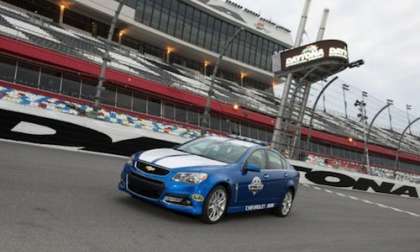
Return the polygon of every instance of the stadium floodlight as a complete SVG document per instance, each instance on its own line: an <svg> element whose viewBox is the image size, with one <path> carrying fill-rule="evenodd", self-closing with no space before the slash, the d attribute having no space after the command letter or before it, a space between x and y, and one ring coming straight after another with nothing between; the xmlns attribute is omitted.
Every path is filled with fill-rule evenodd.
<svg viewBox="0 0 420 252"><path fill-rule="evenodd" d="M115 27L123 6L124 6L126 0L119 0L119 4L112 19L110 29L108 35L107 41L105 43L105 48L103 56L103 60L100 71L98 84L96 88L96 94L94 100L94 107L97 111L99 109L100 105L101 94L104 88L103 89L103 84L105 80L105 74L108 62L112 61L111 60L110 53L109 53L113 36L114 35Z"/></svg>
<svg viewBox="0 0 420 252"><path fill-rule="evenodd" d="M364 98L368 97L368 92L364 91L362 91L362 97L366 97Z"/></svg>
<svg viewBox="0 0 420 252"><path fill-rule="evenodd" d="M243 83L244 79L244 78L248 75L244 72L240 72L240 83L243 88L244 85L243 84L245 83Z"/></svg>
<svg viewBox="0 0 420 252"><path fill-rule="evenodd" d="M356 100L354 104L355 107L362 107L366 105L364 102L365 101L360 100Z"/></svg>
<svg viewBox="0 0 420 252"><path fill-rule="evenodd" d="M207 68L210 64L211 63L207 60L204 60L204 65L203 63L204 66L203 71L204 69L203 73L206 77L207 75Z"/></svg>
<svg viewBox="0 0 420 252"><path fill-rule="evenodd" d="M62 25L63 23L64 11L65 13L66 5L64 4L60 4L60 8L59 19L59 25Z"/></svg>
<svg viewBox="0 0 420 252"><path fill-rule="evenodd" d="M351 90L350 89L350 86L347 84L343 83L342 86L343 89L347 91Z"/></svg>
<svg viewBox="0 0 420 252"><path fill-rule="evenodd" d="M169 65L170 61L170 56L175 50L175 48L173 47L169 47L169 45L166 49L166 63L168 63Z"/></svg>
<svg viewBox="0 0 420 252"><path fill-rule="evenodd" d="M358 108L359 112L357 116L362 124L363 124L364 144L364 150L366 157L366 164L368 168L369 166L368 147L368 132L367 123L368 119L366 109L366 103L364 100L365 96L366 98L368 94L366 91L362 91L362 95L363 99L361 100L356 100L354 104L354 106Z"/></svg>
<svg viewBox="0 0 420 252"><path fill-rule="evenodd" d="M118 34L118 42L120 45L122 41L122 37L128 32L126 31L128 30L125 29L121 30Z"/></svg>
<svg viewBox="0 0 420 252"><path fill-rule="evenodd" d="M365 64L363 63L365 63L363 59L359 59L359 60L354 61L348 64L348 67L351 68L359 67L363 65Z"/></svg>
<svg viewBox="0 0 420 252"><path fill-rule="evenodd" d="M406 113L408 124L410 125L411 123L409 111L413 110L412 109L412 105L407 104L406 107ZM409 134L412 135L411 126L409 128Z"/></svg>
<svg viewBox="0 0 420 252"><path fill-rule="evenodd" d="M392 118L391 112L391 108L389 105L388 109L388 113L390 128L391 132L393 131ZM393 105L394 101L391 99L387 99L387 103Z"/></svg>
<svg viewBox="0 0 420 252"><path fill-rule="evenodd" d="M236 31L229 39L224 45L215 64L211 78L210 84L207 95L206 103L204 111L201 122L201 135L202 135L206 134L207 130L208 126L209 127L211 103L211 99L214 93L213 88L214 88L214 84L217 72L222 59L225 53L232 43L235 38L239 35L241 31L245 30L245 27L241 27L236 30Z"/></svg>
<svg viewBox="0 0 420 252"><path fill-rule="evenodd" d="M342 85L343 95L344 106L345 114L345 118L348 119L348 108L346 96L346 91L349 91L350 90L350 86L347 84L343 83Z"/></svg>

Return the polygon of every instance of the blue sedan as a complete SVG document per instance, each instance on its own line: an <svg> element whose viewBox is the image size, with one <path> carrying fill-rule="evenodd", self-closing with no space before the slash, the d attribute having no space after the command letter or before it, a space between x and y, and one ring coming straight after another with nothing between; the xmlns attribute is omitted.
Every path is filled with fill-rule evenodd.
<svg viewBox="0 0 420 252"><path fill-rule="evenodd" d="M196 139L172 149L168 148L155 149L137 153L130 158L123 168L118 188L136 198L144 199L170 209L198 216L206 223L215 223L221 220L226 213L233 213L267 209L272 209L277 216L285 217L290 213L299 182L299 174L280 153L266 146L247 141L224 137L207 136Z"/></svg>

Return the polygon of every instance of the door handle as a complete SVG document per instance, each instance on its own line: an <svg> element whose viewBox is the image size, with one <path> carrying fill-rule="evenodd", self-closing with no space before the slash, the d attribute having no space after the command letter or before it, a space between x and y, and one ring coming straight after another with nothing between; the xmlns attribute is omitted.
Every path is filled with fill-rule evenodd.
<svg viewBox="0 0 420 252"><path fill-rule="evenodd" d="M285 172L284 177L288 177L288 173L286 173Z"/></svg>
<svg viewBox="0 0 420 252"><path fill-rule="evenodd" d="M265 178L269 178L271 176L268 174L264 174L263 177Z"/></svg>

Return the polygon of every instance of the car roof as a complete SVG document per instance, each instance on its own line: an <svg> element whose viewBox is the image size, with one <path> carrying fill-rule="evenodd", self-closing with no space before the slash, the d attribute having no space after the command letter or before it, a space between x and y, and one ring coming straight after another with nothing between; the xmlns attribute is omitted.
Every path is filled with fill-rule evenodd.
<svg viewBox="0 0 420 252"><path fill-rule="evenodd" d="M249 148L260 147L264 147L268 146L264 144L264 143L257 140L252 139L243 137L240 137L232 135L233 136L205 136L208 138L218 139L225 140L229 140L234 143Z"/></svg>

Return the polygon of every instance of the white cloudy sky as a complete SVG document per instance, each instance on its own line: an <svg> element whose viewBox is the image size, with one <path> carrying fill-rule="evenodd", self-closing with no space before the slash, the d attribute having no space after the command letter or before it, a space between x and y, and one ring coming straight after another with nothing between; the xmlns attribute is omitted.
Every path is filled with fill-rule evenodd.
<svg viewBox="0 0 420 252"><path fill-rule="evenodd" d="M304 38L307 42L312 42L316 36L322 14L323 8L330 8L330 13L325 38L334 38L343 40L348 43L350 56L353 61L362 57L365 61L365 65L358 69L348 70L340 74L340 78L349 84L357 87L361 90L366 90L369 94L385 101L388 97L394 99L397 107L404 108L406 104L413 104L413 116L420 115L420 0L312 0L306 31L309 35ZM298 25L302 9L304 4L304 0L285 1L281 0L236 0L236 2L255 11L279 24L291 29L293 33L293 38Z"/></svg>

